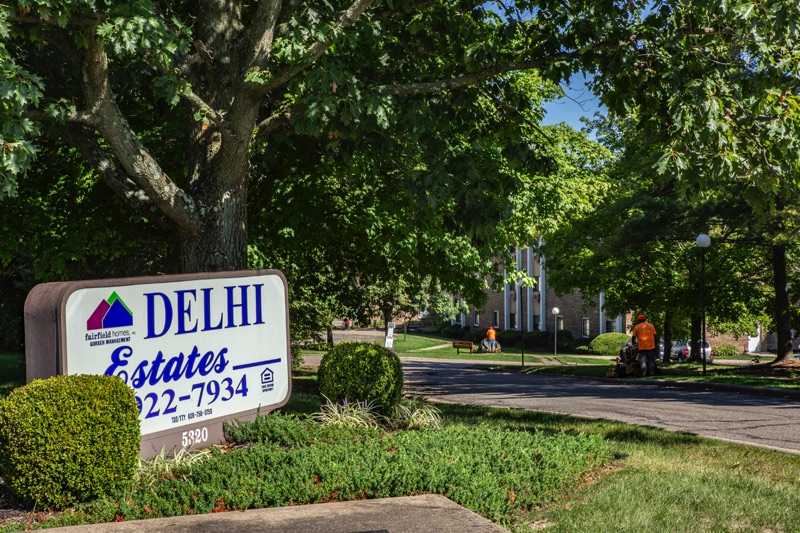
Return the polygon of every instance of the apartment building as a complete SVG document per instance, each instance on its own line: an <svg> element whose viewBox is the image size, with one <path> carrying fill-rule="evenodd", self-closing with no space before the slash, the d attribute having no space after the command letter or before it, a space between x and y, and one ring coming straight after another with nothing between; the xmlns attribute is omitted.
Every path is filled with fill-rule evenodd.
<svg viewBox="0 0 800 533"><path fill-rule="evenodd" d="M593 298L591 306L586 304L579 293L558 296L551 290L547 282L547 270L546 259L538 254L532 246L514 249L517 270L525 272L536 281L535 286L524 286L518 283L508 282L503 284L503 289L499 292L487 290L488 299L486 305L481 308L470 306L469 314L460 314L452 322L476 329L482 329L491 326L500 329L512 329L525 331L540 331L569 330L575 339L592 338L602 333L611 332L628 332L629 318L625 316L608 316L603 309L603 293ZM503 272L504 280L508 280L508 276Z"/></svg>

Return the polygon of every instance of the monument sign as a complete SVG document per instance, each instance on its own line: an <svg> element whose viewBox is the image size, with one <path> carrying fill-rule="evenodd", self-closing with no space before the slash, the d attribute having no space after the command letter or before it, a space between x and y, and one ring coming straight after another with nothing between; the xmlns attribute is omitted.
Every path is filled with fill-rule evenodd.
<svg viewBox="0 0 800 533"><path fill-rule="evenodd" d="M29 293L25 310L27 381L59 374L102 374L118 376L134 390L140 413L143 457L151 456L162 450L194 446L203 447L223 441L222 422L235 419L248 420L286 404L290 394L291 378L287 283L281 272L260 270L40 284Z"/></svg>

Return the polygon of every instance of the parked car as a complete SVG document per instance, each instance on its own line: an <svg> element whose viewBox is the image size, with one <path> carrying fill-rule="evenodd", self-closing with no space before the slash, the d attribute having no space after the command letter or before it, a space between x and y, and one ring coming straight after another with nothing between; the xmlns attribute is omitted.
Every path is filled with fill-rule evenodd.
<svg viewBox="0 0 800 533"><path fill-rule="evenodd" d="M671 354L671 358L677 361L685 361L691 358L691 347L689 342L685 341L675 341L672 348ZM703 355L707 363L713 363L714 350L706 340Z"/></svg>
<svg viewBox="0 0 800 533"><path fill-rule="evenodd" d="M689 345L688 341L682 340L674 340L671 350L671 359L675 361L683 361L687 360L690 352Z"/></svg>

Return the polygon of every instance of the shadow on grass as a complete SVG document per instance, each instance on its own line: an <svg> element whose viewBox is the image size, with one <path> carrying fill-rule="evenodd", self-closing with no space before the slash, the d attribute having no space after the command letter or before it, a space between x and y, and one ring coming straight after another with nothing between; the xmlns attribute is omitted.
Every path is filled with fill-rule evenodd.
<svg viewBox="0 0 800 533"><path fill-rule="evenodd" d="M694 434L683 432L671 432L655 428L631 426L622 426L622 425L605 433L605 438L613 441L655 445L662 447L684 446L690 444L697 444L701 439Z"/></svg>
<svg viewBox="0 0 800 533"><path fill-rule="evenodd" d="M599 434L609 441L623 443L647 444L666 448L671 447L678 447L699 443L701 438L689 433L673 432L651 427L630 426L621 422L598 419L587 419L556 414L516 409L479 407L450 404L436 404L447 422L470 424L483 423L500 429L534 431L547 433L586 434Z"/></svg>

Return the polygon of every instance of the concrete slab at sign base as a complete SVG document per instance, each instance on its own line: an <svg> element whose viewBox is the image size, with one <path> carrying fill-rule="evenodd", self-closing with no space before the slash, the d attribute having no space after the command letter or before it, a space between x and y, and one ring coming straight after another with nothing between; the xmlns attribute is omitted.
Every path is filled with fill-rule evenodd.
<svg viewBox="0 0 800 533"><path fill-rule="evenodd" d="M440 495L427 494L418 496L340 502L239 511L146 520L56 528L49 530L64 533L123 533L168 531L172 533L247 533L251 532L288 533L457 533L503 533L505 529Z"/></svg>
<svg viewBox="0 0 800 533"><path fill-rule="evenodd" d="M190 447L200 448L223 442L222 425L227 421L251 419L286 404L291 394L291 361L288 308L288 287L284 275L274 269L48 283L38 285L31 290L25 304L27 382L57 375L96 374L119 377L134 390L140 413L143 457Z"/></svg>

